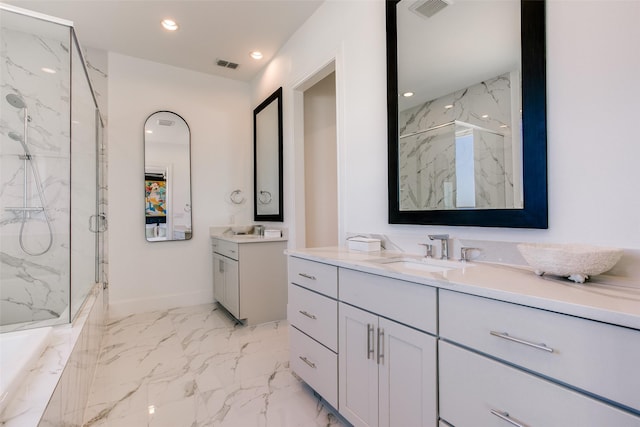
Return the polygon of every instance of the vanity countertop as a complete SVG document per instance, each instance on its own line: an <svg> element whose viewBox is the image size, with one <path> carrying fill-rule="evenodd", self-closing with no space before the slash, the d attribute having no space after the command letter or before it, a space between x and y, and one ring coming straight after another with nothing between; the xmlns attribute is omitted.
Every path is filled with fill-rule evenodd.
<svg viewBox="0 0 640 427"><path fill-rule="evenodd" d="M213 232L209 234L211 238L215 238L239 244L250 243L274 242L279 241L285 241L289 240L285 236L272 238L259 235L251 234L234 234L230 232L218 233Z"/></svg>
<svg viewBox="0 0 640 427"><path fill-rule="evenodd" d="M463 267L440 272L415 271L377 262L382 258L392 258L413 256L405 253L388 251L372 252L354 252L342 247L330 247L293 250L286 251L288 255L345 268L461 292L500 300L631 328L640 329L640 288L614 285L600 282L597 278L584 284L577 284L560 278L549 276L538 277L527 267L478 262L468 262Z"/></svg>

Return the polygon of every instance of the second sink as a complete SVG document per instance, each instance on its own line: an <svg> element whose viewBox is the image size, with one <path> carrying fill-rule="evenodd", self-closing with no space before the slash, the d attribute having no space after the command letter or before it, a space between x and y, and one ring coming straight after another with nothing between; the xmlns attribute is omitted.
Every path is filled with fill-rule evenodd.
<svg viewBox="0 0 640 427"><path fill-rule="evenodd" d="M382 258L372 260L369 262L394 268L400 271L404 269L425 272L444 272L456 269L460 269L471 266L471 264L452 261L438 260L427 258L395 257L397 258Z"/></svg>

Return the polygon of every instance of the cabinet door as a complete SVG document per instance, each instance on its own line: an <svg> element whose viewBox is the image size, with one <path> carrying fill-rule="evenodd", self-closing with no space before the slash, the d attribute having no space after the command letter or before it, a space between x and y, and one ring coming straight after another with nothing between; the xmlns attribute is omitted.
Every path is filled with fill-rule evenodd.
<svg viewBox="0 0 640 427"><path fill-rule="evenodd" d="M224 260L219 254L213 254L213 287L214 297L220 304L225 305L224 294Z"/></svg>
<svg viewBox="0 0 640 427"><path fill-rule="evenodd" d="M355 426L378 426L378 367L375 348L378 317L362 310L340 303L339 309L339 412Z"/></svg>
<svg viewBox="0 0 640 427"><path fill-rule="evenodd" d="M380 337L380 347L382 351L378 356L379 362L379 425L384 427L405 426L434 426L437 422L436 397L437 393L436 372L437 365L436 352L436 338L392 321L380 317L378 333Z"/></svg>
<svg viewBox="0 0 640 427"><path fill-rule="evenodd" d="M224 276L225 288L224 292L225 306L234 317L241 320L240 305L240 296L239 298L240 291L238 261L225 258L224 264Z"/></svg>

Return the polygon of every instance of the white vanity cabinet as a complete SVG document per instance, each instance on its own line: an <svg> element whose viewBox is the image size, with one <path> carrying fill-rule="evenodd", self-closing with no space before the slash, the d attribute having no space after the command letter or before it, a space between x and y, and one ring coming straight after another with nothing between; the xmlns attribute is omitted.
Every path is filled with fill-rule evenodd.
<svg viewBox="0 0 640 427"><path fill-rule="evenodd" d="M356 426L434 426L437 422L436 398L437 384L436 338L420 330L436 333L436 290L430 287L345 269L339 269L339 411L349 421ZM398 318L407 324L398 323Z"/></svg>
<svg viewBox="0 0 640 427"><path fill-rule="evenodd" d="M257 237L244 239L239 242L235 242L230 239L216 238L211 238L213 263L213 280L214 298L230 313L245 324L249 325L285 319L286 315L287 287L286 260L284 253L286 246L286 240L270 240Z"/></svg>
<svg viewBox="0 0 640 427"><path fill-rule="evenodd" d="M548 426L640 426L640 418L592 397L597 396L622 406L640 410L640 335L639 331L524 306L440 289L439 301L441 342L439 351L440 369L440 417L456 427L481 425L498 426L510 421L529 426L541 425Z"/></svg>

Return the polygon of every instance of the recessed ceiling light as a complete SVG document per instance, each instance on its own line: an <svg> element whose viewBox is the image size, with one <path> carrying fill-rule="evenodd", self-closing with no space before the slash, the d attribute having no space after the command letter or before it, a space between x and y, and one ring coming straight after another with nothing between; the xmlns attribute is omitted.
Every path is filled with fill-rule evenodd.
<svg viewBox="0 0 640 427"><path fill-rule="evenodd" d="M174 20L170 19L165 19L161 21L162 26L167 30L170 31L175 31L178 29L178 25L177 24Z"/></svg>
<svg viewBox="0 0 640 427"><path fill-rule="evenodd" d="M51 74L55 74L56 72L56 70L51 68L45 67L41 68L41 69L43 72Z"/></svg>
<svg viewBox="0 0 640 427"><path fill-rule="evenodd" d="M415 94L414 93L409 91L402 94L404 95L402 96L407 97L411 97Z"/></svg>
<svg viewBox="0 0 640 427"><path fill-rule="evenodd" d="M446 109L450 109L454 107L454 105L450 104L449 105L445 105L444 108Z"/></svg>
<svg viewBox="0 0 640 427"><path fill-rule="evenodd" d="M254 51L250 52L250 55L253 59L258 60L263 58L263 54L259 51Z"/></svg>

